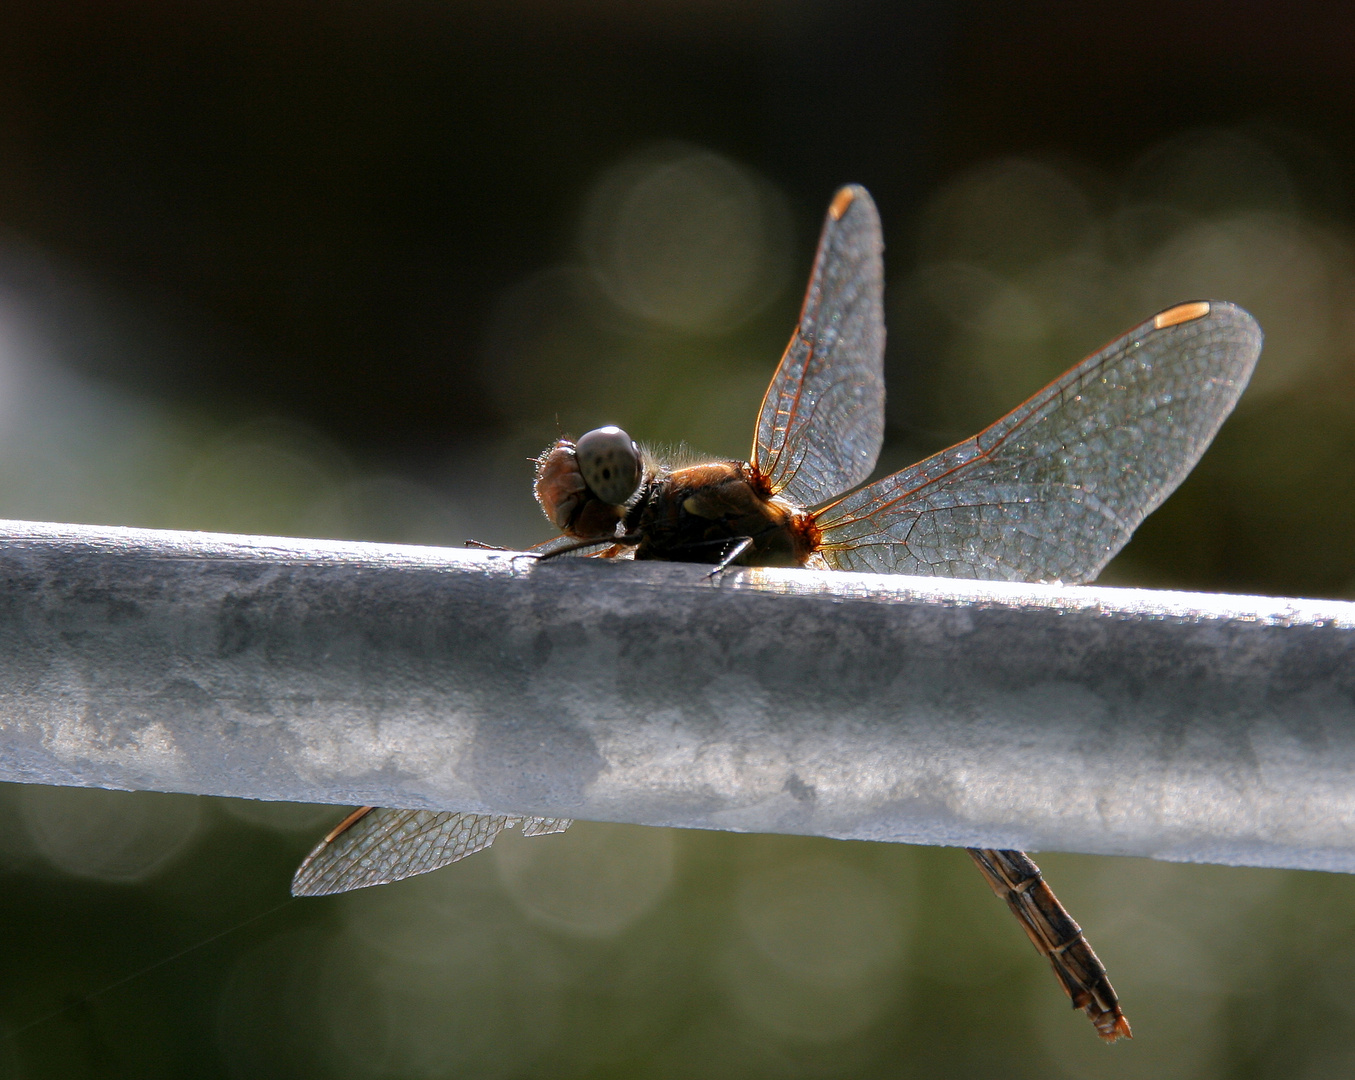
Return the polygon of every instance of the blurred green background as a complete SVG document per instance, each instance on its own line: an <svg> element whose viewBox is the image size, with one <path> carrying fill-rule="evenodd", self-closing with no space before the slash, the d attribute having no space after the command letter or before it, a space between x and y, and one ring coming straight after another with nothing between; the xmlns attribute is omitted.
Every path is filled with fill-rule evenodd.
<svg viewBox="0 0 1355 1080"><path fill-rule="evenodd" d="M642 440L743 456L760 396L794 320L821 215L836 185L864 182L880 204L889 248L888 469L971 434L1113 335L1169 304L1205 296L1237 301L1259 317L1268 339L1252 388L1193 477L1144 527L1103 579L1121 584L1336 597L1355 595L1355 57L1352 18L1327 5L1244 2L979 5L795 0L540 2L51 2L0 6L0 517L435 543L531 544L551 533L530 499L530 458L562 431L618 422ZM1355 1073L1355 878L1045 854L1038 860L1106 963L1137 1037L1104 1048L960 851L590 825L534 841L508 833L493 850L432 876L343 898L285 902L291 870L341 809L9 785L0 795L0 1077L579 1077L1347 1077Z"/></svg>

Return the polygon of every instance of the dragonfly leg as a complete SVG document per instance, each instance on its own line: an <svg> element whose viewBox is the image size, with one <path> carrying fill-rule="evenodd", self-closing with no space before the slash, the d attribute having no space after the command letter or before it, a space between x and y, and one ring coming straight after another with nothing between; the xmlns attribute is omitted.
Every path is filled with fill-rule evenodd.
<svg viewBox="0 0 1355 1080"><path fill-rule="evenodd" d="M538 559L543 557L542 553L533 551L522 552L498 545L493 545L468 538L464 543L464 547L482 550L511 553L510 564L520 558L533 559Z"/></svg>
<svg viewBox="0 0 1355 1080"><path fill-rule="evenodd" d="M729 542L729 547L720 560L706 577L713 578L720 574L736 561L754 542L752 537L738 537Z"/></svg>
<svg viewBox="0 0 1355 1080"><path fill-rule="evenodd" d="M1133 1036L1106 971L1077 924L1068 914L1044 880L1038 867L1024 852L1012 850L967 849L995 894L1006 902L1039 953L1048 959L1056 977L1076 1008L1084 1010L1102 1038L1109 1042Z"/></svg>

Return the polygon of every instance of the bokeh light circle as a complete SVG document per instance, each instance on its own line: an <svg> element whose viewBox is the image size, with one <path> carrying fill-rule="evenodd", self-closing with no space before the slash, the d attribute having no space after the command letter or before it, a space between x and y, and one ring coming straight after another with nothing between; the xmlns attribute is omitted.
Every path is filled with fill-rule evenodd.
<svg viewBox="0 0 1355 1080"><path fill-rule="evenodd" d="M621 933L649 912L660 901L672 882L674 867L674 839L670 830L599 823L576 823L567 834L527 839L510 834L493 849L502 884L517 905L531 917L559 931L583 937L610 937Z"/></svg>
<svg viewBox="0 0 1355 1080"><path fill-rule="evenodd" d="M23 822L35 849L53 866L73 876L123 883L139 882L155 874L190 845L202 825L202 806L198 797L31 785L22 790L19 798Z"/></svg>

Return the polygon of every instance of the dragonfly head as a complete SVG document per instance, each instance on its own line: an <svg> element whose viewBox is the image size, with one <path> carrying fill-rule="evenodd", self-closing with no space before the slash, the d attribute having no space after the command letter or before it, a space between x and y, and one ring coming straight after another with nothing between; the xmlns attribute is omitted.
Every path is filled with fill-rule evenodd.
<svg viewBox="0 0 1355 1080"><path fill-rule="evenodd" d="M616 426L606 426L587 432L576 441L576 453L580 474L592 493L604 503L618 507L627 502L639 487L642 474L642 461L639 447L626 432Z"/></svg>

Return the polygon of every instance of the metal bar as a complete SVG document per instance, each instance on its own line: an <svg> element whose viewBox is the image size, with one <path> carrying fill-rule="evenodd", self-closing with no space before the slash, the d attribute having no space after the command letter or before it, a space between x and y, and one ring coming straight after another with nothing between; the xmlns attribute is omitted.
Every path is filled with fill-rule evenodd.
<svg viewBox="0 0 1355 1080"><path fill-rule="evenodd" d="M563 558L543 563L506 553L0 521L0 779L305 801L446 809L968 846L1134 854L1167 859L1355 871L1355 603L773 570L737 570L710 579L704 566Z"/></svg>

